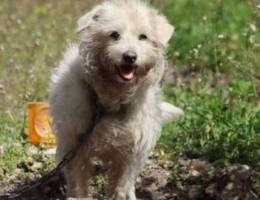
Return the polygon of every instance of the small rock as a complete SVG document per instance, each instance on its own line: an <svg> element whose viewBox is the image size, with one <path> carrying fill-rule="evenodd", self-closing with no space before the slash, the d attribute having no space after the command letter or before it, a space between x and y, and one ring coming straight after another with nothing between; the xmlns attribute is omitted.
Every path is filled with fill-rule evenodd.
<svg viewBox="0 0 260 200"><path fill-rule="evenodd" d="M191 160L186 160L182 158L181 157L178 161L181 165L186 167L187 166L190 164Z"/></svg>
<svg viewBox="0 0 260 200"><path fill-rule="evenodd" d="M206 161L198 159L193 159L190 164L188 168L191 170L197 170L195 171L202 172L204 170L205 170L208 165L208 163Z"/></svg>
<svg viewBox="0 0 260 200"><path fill-rule="evenodd" d="M137 184L141 184L141 180L142 182L140 175L138 178L137 176L136 183Z"/></svg>
<svg viewBox="0 0 260 200"><path fill-rule="evenodd" d="M27 154L31 156L36 155L39 153L39 152L38 148L34 146L30 146L27 150Z"/></svg>
<svg viewBox="0 0 260 200"><path fill-rule="evenodd" d="M192 170L191 173L192 176L196 177L200 176L200 172L196 170Z"/></svg>
<svg viewBox="0 0 260 200"><path fill-rule="evenodd" d="M56 154L56 148L53 148L49 149L43 152L43 155L47 156L51 156Z"/></svg>
<svg viewBox="0 0 260 200"><path fill-rule="evenodd" d="M3 155L4 153L4 149L3 145L0 145L0 155Z"/></svg>
<svg viewBox="0 0 260 200"><path fill-rule="evenodd" d="M250 167L247 165L241 165L241 168L245 170L250 170Z"/></svg>
<svg viewBox="0 0 260 200"><path fill-rule="evenodd" d="M234 183L231 182L227 184L225 188L225 189L229 190L233 190L234 186Z"/></svg>
<svg viewBox="0 0 260 200"><path fill-rule="evenodd" d="M251 174L250 167L247 165L241 165L241 168L239 172L240 178L241 180L245 180L249 179Z"/></svg>
<svg viewBox="0 0 260 200"><path fill-rule="evenodd" d="M43 164L39 162L34 162L32 166L30 167L32 171L37 171L43 167Z"/></svg>
<svg viewBox="0 0 260 200"><path fill-rule="evenodd" d="M174 165L173 161L168 160L170 161L165 161L163 165L164 170L165 169L169 169Z"/></svg>
<svg viewBox="0 0 260 200"><path fill-rule="evenodd" d="M32 157L28 157L27 160L27 164L31 166L32 164L33 166L34 160Z"/></svg>

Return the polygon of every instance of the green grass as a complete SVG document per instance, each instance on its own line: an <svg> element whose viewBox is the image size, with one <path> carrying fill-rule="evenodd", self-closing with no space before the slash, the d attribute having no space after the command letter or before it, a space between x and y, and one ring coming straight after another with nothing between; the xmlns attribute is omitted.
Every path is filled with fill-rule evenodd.
<svg viewBox="0 0 260 200"><path fill-rule="evenodd" d="M259 56L256 56L259 51L260 35L256 28L260 26L259 16L259 12L257 12L256 4L254 1L232 0L207 1L203 0L175 0L167 6L162 8L171 21L176 27L176 33L172 41L170 49L170 55L174 55L174 59L178 66L189 65L195 68L206 68L216 72L220 72L229 73L234 71L240 73L240 70L252 70L252 74L260 73L260 67L255 66L260 62Z"/></svg>
<svg viewBox="0 0 260 200"><path fill-rule="evenodd" d="M163 136L161 140L162 144L166 146L171 152L183 154L189 157L200 157L205 158L214 164L219 165L225 165L235 163L247 164L254 167L260 166L260 131L260 125L259 121L260 117L260 110L253 111L254 107L242 101L236 101L232 103L230 99L220 98L222 95L222 91L217 91L210 95L204 92L200 92L195 95L191 93L184 93L178 91L179 94L177 104L182 106L186 112L186 116L175 124L171 124L165 127ZM233 88L232 85L230 88L226 88L225 90ZM168 88L168 92L173 88Z"/></svg>
<svg viewBox="0 0 260 200"><path fill-rule="evenodd" d="M198 0L174 0L161 4L157 1L153 1L177 28L169 47L169 60L178 70L179 78L175 85L165 85L164 90L168 101L172 102L181 107L185 110L185 117L179 121L165 127L159 146L176 156L181 155L205 158L217 166L221 166L236 163L248 164L256 169L260 167L260 87L260 61L259 10L255 0L220 0L216 1ZM27 157L26 151L30 145L25 141L24 136L27 131L25 118L26 106L29 101L45 101L48 97L48 86L50 74L60 58L62 52L67 44L71 41L75 41L76 35L74 31L76 19L86 11L91 1L63 1L40 1L24 0L18 3L13 0L1 0L0 5L0 135L0 145L4 150L4 154L0 155L0 168L4 169L5 173L12 173L19 163L23 162Z"/></svg>
<svg viewBox="0 0 260 200"><path fill-rule="evenodd" d="M1 146L3 145L4 149L4 153L5 154L1 155L0 162L0 166L6 171L10 173L11 172L16 169L16 164L23 159L24 159L25 155L25 151L21 142L23 139L22 137L23 127L25 127L24 121L22 116L17 117L17 118L11 115L13 114L9 113L2 114L2 112L0 115L1 126L0 124L0 136Z"/></svg>
<svg viewBox="0 0 260 200"><path fill-rule="evenodd" d="M162 145L168 148L171 153L195 157L203 157L215 164L221 166L236 163L248 164L259 169L260 163L260 118L259 89L260 67L259 46L260 42L259 31L255 30L259 27L259 14L256 7L256 2L252 1L228 0L224 1L184 0L176 0L161 8L176 27L176 33L171 42L169 56L183 75L182 79L174 86L165 86L165 92L169 101L183 107L186 112L185 118L175 124L166 126L161 141ZM174 92L177 98L170 96Z"/></svg>

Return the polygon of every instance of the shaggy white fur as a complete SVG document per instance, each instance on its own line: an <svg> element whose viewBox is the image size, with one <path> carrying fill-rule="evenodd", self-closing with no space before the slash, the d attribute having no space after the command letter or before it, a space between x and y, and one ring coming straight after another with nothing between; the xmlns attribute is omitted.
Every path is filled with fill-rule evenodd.
<svg viewBox="0 0 260 200"><path fill-rule="evenodd" d="M80 45L74 44L69 47L56 71L52 77L52 83L50 87L50 104L57 136L57 160L61 160L67 152L75 146L80 135L86 131L91 126L96 110L95 95L105 109L105 113L95 126L93 132L89 133L80 152L66 168L64 172L68 186L67 197L88 197L88 184L93 167L92 163L97 160L101 161L108 169L109 186L108 191L108 198L116 200L135 200L135 180L145 164L149 152L154 146L160 135L162 123L170 122L183 114L182 110L161 100L161 90L159 84L166 66L165 51L167 44L173 33L173 27L167 22L166 18L144 3L136 0L110 0L96 7L79 19L77 31L81 34Z"/></svg>

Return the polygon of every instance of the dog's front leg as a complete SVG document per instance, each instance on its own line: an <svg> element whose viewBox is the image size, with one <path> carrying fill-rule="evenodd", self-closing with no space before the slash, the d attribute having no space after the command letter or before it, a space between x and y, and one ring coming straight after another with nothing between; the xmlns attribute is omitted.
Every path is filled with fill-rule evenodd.
<svg viewBox="0 0 260 200"><path fill-rule="evenodd" d="M75 160L74 160L65 167L64 173L66 178L67 186L67 197L80 198L88 197L88 184L91 177L90 168L91 167L89 163L85 161L84 164L79 164L83 162L80 162L77 157Z"/></svg>
<svg viewBox="0 0 260 200"><path fill-rule="evenodd" d="M135 189L135 181L133 181L130 188L129 189L128 193L127 194L127 199L130 200L136 200Z"/></svg>
<svg viewBox="0 0 260 200"><path fill-rule="evenodd" d="M67 197L72 198L87 198L88 196L88 190L89 182L93 173L93 165L91 161L89 146L87 142L86 145L79 147L78 152L72 160L65 166L64 173L66 179L67 185Z"/></svg>
<svg viewBox="0 0 260 200"><path fill-rule="evenodd" d="M127 175L124 175L117 179L116 179L110 180L109 183L110 190L109 200L136 200L135 191L135 185L134 187L135 182L135 178L133 177L128 177L127 179ZM113 184L113 182L118 182L115 184ZM128 173L129 172L125 173L128 174ZM131 176L130 174L129 176Z"/></svg>
<svg viewBox="0 0 260 200"><path fill-rule="evenodd" d="M134 164L133 160L131 159L128 160L127 157L123 157L120 159L116 159L116 160L112 165L109 172L109 194L110 200L136 200L135 191L135 184L136 178L139 172Z"/></svg>

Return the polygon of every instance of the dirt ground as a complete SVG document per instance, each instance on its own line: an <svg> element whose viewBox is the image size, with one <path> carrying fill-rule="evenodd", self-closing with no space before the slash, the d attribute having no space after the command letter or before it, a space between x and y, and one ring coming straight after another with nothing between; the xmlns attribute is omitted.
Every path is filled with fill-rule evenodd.
<svg viewBox="0 0 260 200"><path fill-rule="evenodd" d="M136 185L136 192L138 199L143 200L260 200L256 190L253 186L252 178L256 175L254 173L247 165L236 165L219 170L208 170L210 167L206 161L195 159L192 160L180 158L177 164L183 177L182 181L179 175L179 179L173 180L173 175L175 163L171 161L163 161L151 160L146 169L138 179ZM5 184L4 181L0 181L0 199L3 200L11 199L24 200L28 200L65 199L65 194L66 186L62 177L55 177L44 185L32 189L16 197L7 196L1 196L3 194L7 194L7 191L21 189L24 185L18 182L11 184ZM90 189L91 193L91 197L88 199L99 200L106 199L105 194L104 183L96 179L95 183L93 182ZM27 184L31 185L32 181L27 182ZM211 171L210 173L206 173L206 171Z"/></svg>

